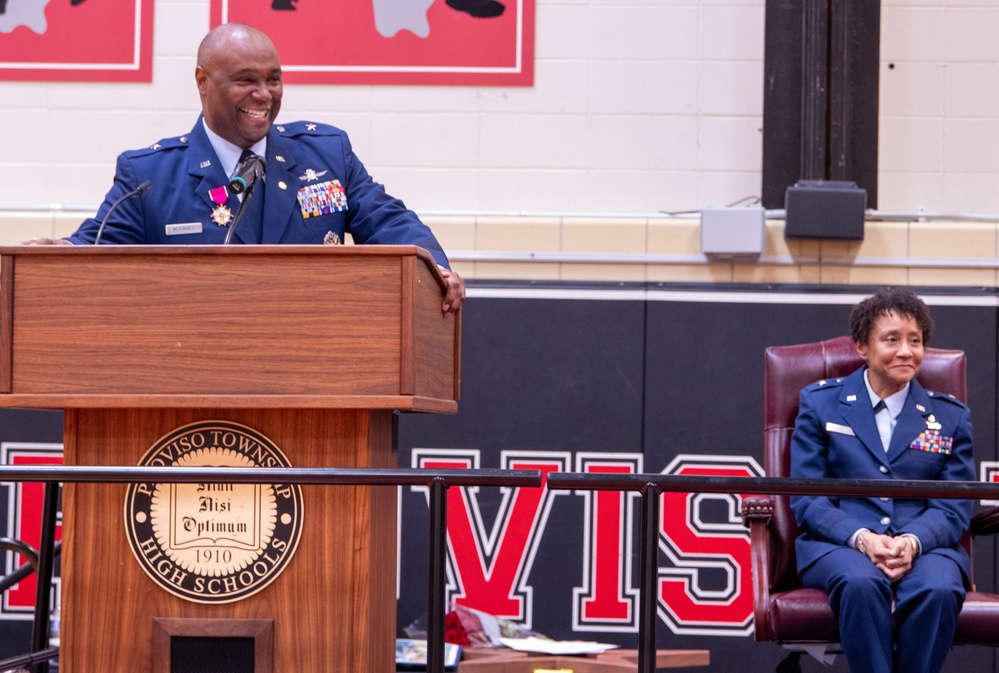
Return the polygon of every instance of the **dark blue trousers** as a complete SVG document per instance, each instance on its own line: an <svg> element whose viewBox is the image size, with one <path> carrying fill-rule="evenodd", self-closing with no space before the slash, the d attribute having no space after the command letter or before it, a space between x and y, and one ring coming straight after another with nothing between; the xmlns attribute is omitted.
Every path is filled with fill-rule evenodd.
<svg viewBox="0 0 999 673"><path fill-rule="evenodd" d="M952 644L958 615L965 597L962 573L958 565L949 558L930 553L918 556L911 570L895 585L860 552L844 547L820 558L802 574L802 586L824 589L829 594L830 604L837 617L842 646L852 673L939 673ZM895 602L893 627L892 598Z"/></svg>

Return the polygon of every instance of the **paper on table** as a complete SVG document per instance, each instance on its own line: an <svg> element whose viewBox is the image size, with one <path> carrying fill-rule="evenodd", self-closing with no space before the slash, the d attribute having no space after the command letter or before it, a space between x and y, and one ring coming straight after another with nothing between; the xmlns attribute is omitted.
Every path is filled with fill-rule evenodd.
<svg viewBox="0 0 999 673"><path fill-rule="evenodd" d="M587 641L566 641L548 640L534 637L522 638L504 638L500 639L506 647L520 651L560 655L559 654L569 655L580 654L601 653L618 647L617 645Z"/></svg>

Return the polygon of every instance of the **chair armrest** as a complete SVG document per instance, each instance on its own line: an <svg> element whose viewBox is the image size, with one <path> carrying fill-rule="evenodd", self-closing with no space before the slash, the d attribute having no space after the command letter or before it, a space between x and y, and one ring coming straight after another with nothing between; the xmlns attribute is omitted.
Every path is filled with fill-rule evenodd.
<svg viewBox="0 0 999 673"><path fill-rule="evenodd" d="M744 525L748 526L750 535L754 609L754 636L756 641L761 642L769 641L771 637L768 616L768 608L770 601L770 560L769 556L770 542L769 524L774 514L774 501L771 496L759 495L744 496L741 505L741 513Z"/></svg>
<svg viewBox="0 0 999 673"><path fill-rule="evenodd" d="M970 524L970 532L973 537L996 534L999 530L999 507L991 507L976 513L972 518Z"/></svg>
<svg viewBox="0 0 999 673"><path fill-rule="evenodd" d="M741 505L741 512L743 524L749 528L754 521L761 521L764 525L768 524L774 513L774 501L772 496L764 495L748 495L743 498Z"/></svg>

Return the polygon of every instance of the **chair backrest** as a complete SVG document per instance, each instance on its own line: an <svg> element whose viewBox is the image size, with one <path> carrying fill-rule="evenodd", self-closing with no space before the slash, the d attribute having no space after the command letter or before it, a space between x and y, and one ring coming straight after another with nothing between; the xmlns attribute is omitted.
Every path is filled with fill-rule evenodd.
<svg viewBox="0 0 999 673"><path fill-rule="evenodd" d="M765 356L764 381L764 466L767 476L790 477L790 442L798 410L799 394L804 387L818 380L845 377L855 371L864 363L855 350L852 338L843 336L819 342L766 348ZM771 527L770 574L774 591L789 588L798 584L794 555L794 541L799 532L787 497L777 497ZM966 402L966 359L964 351L927 348L917 380L926 388L954 396Z"/></svg>

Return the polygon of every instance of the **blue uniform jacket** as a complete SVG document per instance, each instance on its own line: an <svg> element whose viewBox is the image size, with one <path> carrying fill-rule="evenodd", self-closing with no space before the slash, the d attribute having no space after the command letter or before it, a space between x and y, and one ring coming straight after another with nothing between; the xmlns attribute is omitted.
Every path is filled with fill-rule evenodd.
<svg viewBox="0 0 999 673"><path fill-rule="evenodd" d="M257 231L244 220L238 226L232 242L275 244L316 244L342 242L348 230L357 244L415 244L428 250L440 265L448 267L446 256L432 232L401 201L388 195L367 173L343 131L328 125L304 122L274 125L268 133L262 240L257 240ZM228 229L213 222L212 214L216 206L209 192L229 183L199 118L190 134L162 140L147 148L125 152L118 157L114 184L94 218L87 220L68 240L77 244L93 244L100 222L115 200L148 179L153 183L150 189L121 203L102 232L101 243L134 244L222 244ZM342 198L316 216L316 195L342 194ZM234 215L240 204L232 194L225 204Z"/></svg>
<svg viewBox="0 0 999 673"><path fill-rule="evenodd" d="M972 431L969 408L952 397L926 390L914 379L896 425L887 454L883 449L861 368L847 378L816 382L802 390L791 448L791 476L799 478L824 478L930 480L972 480L976 478L972 448ZM850 537L861 527L890 536L908 532L919 537L923 554L941 554L956 560L966 578L970 576L968 555L958 541L969 525L973 504L970 500L936 499L850 498L798 496L791 498L791 505L802 533L796 541L796 555L799 573L828 552L847 544Z"/></svg>

